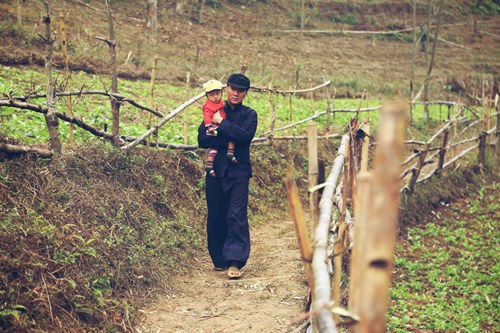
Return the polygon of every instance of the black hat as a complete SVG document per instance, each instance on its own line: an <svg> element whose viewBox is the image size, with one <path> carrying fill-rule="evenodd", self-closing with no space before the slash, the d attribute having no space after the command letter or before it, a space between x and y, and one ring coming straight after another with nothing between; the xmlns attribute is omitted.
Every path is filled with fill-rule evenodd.
<svg viewBox="0 0 500 333"><path fill-rule="evenodd" d="M238 73L234 74L233 74L228 78L227 85L232 87L237 88L248 90L249 90L250 86L250 81L245 75Z"/></svg>

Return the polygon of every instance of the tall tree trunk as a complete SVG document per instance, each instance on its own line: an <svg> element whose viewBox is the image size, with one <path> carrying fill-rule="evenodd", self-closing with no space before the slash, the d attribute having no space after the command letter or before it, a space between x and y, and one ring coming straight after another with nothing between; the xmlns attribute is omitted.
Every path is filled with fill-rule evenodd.
<svg viewBox="0 0 500 333"><path fill-rule="evenodd" d="M45 115L45 119L48 129L50 146L54 153L54 159L58 159L60 157L62 150L62 146L59 137L59 129L58 131L59 123L54 104L54 86L52 80L52 53L54 40L51 38L50 15L50 5L49 0L44 0L45 10L44 22L45 26L45 44L46 52L45 57L46 79L47 108L47 112Z"/></svg>
<svg viewBox="0 0 500 333"><path fill-rule="evenodd" d="M157 0L147 0L147 9L148 7L147 13L148 17L147 18L148 25L151 29L151 35L154 42L156 43L157 37L157 33L158 29L157 24Z"/></svg>
<svg viewBox="0 0 500 333"><path fill-rule="evenodd" d="M437 44L440 26L441 16L441 12L443 5L444 0L440 0L437 15L436 31L433 37L433 42L429 60L427 63L427 70L425 80L424 101L428 102L429 98L428 93L429 95L429 89L431 78L432 71L435 57L436 46ZM426 102L425 106L425 113L427 122L430 118L428 104ZM430 33L430 27L429 30Z"/></svg>
<svg viewBox="0 0 500 333"><path fill-rule="evenodd" d="M108 11L109 39L107 42L109 46L110 50L111 64L111 73L112 77L111 92L114 93L118 93L118 88L116 68L116 48L114 28L112 14L111 4L111 0L105 0ZM113 145L119 145L119 118L120 104L118 100L114 98L111 99L112 115L112 123Z"/></svg>
<svg viewBox="0 0 500 333"><path fill-rule="evenodd" d="M16 1L17 17L17 23L20 27L22 24L22 1L24 0L14 0Z"/></svg>
<svg viewBox="0 0 500 333"><path fill-rule="evenodd" d="M413 110L414 88L415 71L416 63L417 42L416 19L416 14L417 0L413 0L412 22L413 28L413 35L412 58L412 65L410 83L410 114L409 123L412 124L413 118Z"/></svg>
<svg viewBox="0 0 500 333"><path fill-rule="evenodd" d="M69 91L69 83L71 74L69 68L69 61L67 47L66 31L65 26L65 20L64 22L65 15L61 12L59 16L59 21L60 35L64 58L65 68L65 91ZM74 128L72 122L69 125L69 136L70 146L73 146L74 142ZM70 117L74 116L73 115L72 108L72 101L71 96L67 96L67 112Z"/></svg>
<svg viewBox="0 0 500 333"><path fill-rule="evenodd" d="M424 46L425 58L425 63L427 68L429 68L429 51L430 33L432 22L432 0L427 0L427 26L425 30L424 29L424 34L427 34L422 38L426 38ZM427 75L424 82L424 88L423 95L424 102L428 102L429 84L431 83L427 79ZM426 121L430 120L429 119L429 107L427 103L424 104L424 113Z"/></svg>

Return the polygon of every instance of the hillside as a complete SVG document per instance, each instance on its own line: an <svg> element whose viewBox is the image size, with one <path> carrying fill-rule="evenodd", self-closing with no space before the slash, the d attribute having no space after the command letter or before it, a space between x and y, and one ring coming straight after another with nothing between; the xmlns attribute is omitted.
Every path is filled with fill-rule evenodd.
<svg viewBox="0 0 500 333"><path fill-rule="evenodd" d="M308 122L279 133L270 146L261 141L251 148L255 172L250 184L249 214L252 236L252 255L242 280L228 282L224 273L212 271L205 246L206 213L203 164L206 152L200 149L187 150L138 148L126 153L105 140L75 126L75 146L69 145L69 126L61 120L60 133L64 148L61 160L51 160L31 154L0 154L0 331L101 332L157 332L166 328L173 331L290 331L299 325L307 298L307 288L282 182L288 164L293 165L302 201L307 208L307 152L304 140L285 136L303 135ZM382 99L396 94L408 96L412 64L412 1L380 0L361 1L173 0L158 1L159 34L155 43L146 22L146 1L113 0L120 93L165 114L199 92L202 81L214 77L222 80L245 64L253 85L281 88L309 88L331 79L330 87L311 94L286 94L251 91L245 102L259 112L258 137L293 121L299 121L330 107L331 100L338 109L378 105ZM459 121L448 131L458 140L457 131L476 121L470 135L488 128L493 134L494 116L485 127L479 118L496 107L482 107L481 95L495 96L499 91L500 65L500 4L493 0L446 1L442 18L432 78L431 99L467 100ZM0 110L0 142L46 148L48 133L42 110L45 97L25 95L44 92L43 1L0 1L0 93L4 103ZM108 23L104 0L52 0L51 11L55 43L55 90L64 91L62 46L58 29L59 13L65 13L71 77L69 90L109 90L109 47L95 36L108 38ZM465 209L468 197L486 191L492 208L474 200L474 209L487 211L481 218L494 220L487 227L492 229L499 210L493 196L498 187L498 150L487 148L488 162L479 168L472 153L449 168L450 173L418 189L402 213L401 256L417 256L409 250L410 235L421 233L435 208L461 198L458 206ZM75 96L73 112L80 122L109 135L111 119L108 94ZM162 127L156 138L163 144L196 144L201 100ZM408 140L426 140L461 108L460 102L455 105L431 105L432 120L426 121L421 103L415 109L413 125L405 127ZM149 114L124 102L120 111L120 134L136 138L146 131ZM409 320L404 306L392 310L387 326L403 332L410 326L424 329L425 313L417 313ZM344 132L353 112L334 112L332 121L316 117L319 134ZM319 142L320 166L329 167L337 152L339 141L337 137ZM424 83L426 57L417 44L415 89ZM409 266L397 266L399 276L397 301L404 304ZM423 29L427 19L426 0L418 0L417 31ZM440 138L432 145L409 146L405 153L424 154L441 146ZM153 99L149 81L154 57L158 57L157 81ZM376 135L379 112L363 113L372 123L372 139ZM66 99L58 97L55 106L60 115L66 115ZM488 317L476 324L489 329L498 327L497 322ZM34 103L35 109L12 107L13 100ZM305 15L304 30L301 34L301 3ZM496 312L497 300L482 318ZM493 179L494 185L478 189ZM418 294L411 306L419 306ZM418 281L427 286L436 281ZM485 229L472 225L479 234ZM188 75L192 89L185 86ZM447 157L459 153L456 147ZM470 216L470 223L482 222ZM366 91L365 101L358 98Z"/></svg>
<svg viewBox="0 0 500 333"><path fill-rule="evenodd" d="M412 35L407 32L388 35L332 33L342 31L367 31L371 32L412 28L412 6L398 1L306 1L304 29L314 32L300 34L301 12L300 1L207 1L200 18L200 5L189 5L187 1L158 1L158 43L154 43L146 26L145 1L122 1L113 2L114 17L118 55L118 70L123 77L148 79L150 74L153 56L159 56L158 78L182 86L188 71L195 86L209 77L221 78L247 64L248 74L256 83L286 88L293 86L308 87L329 78L340 92L360 93L364 88L373 96L393 95L397 93L408 94L412 63ZM442 87L453 79L466 81L470 87L476 85L475 79L492 81L497 79L499 71L500 31L498 3L488 1L481 7L476 2L461 0L445 4L434 68L433 94L435 98L445 98L447 94ZM94 37L108 37L106 9L102 1L65 0L52 3L53 30L57 30L59 13L65 13L65 18L71 69L103 74L109 72L109 53L107 45ZM0 36L3 42L0 48L0 62L9 65L29 65L44 66L43 43L38 34L43 35L43 25L40 20L43 9L42 2L28 2L22 8L22 25L17 24L17 10L14 4L2 2L0 6ZM419 51L416 56L416 87L421 85L426 71L424 53ZM417 1L417 29L421 29L427 22L426 1ZM56 62L60 68L63 64L60 41L56 38ZM474 31L474 19L478 23Z"/></svg>

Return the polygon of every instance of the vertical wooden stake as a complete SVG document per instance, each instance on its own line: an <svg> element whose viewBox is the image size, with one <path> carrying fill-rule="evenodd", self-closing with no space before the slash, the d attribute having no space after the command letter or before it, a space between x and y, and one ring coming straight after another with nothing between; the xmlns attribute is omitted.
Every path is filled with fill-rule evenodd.
<svg viewBox="0 0 500 333"><path fill-rule="evenodd" d="M310 189L318 184L318 160L317 137L317 128L316 123L310 122L308 126L307 133L308 161L308 185ZM310 220L311 231L315 230L318 220L319 211L318 202L318 191L312 191L314 192L309 192Z"/></svg>
<svg viewBox="0 0 500 333"><path fill-rule="evenodd" d="M365 119L362 124L360 128L364 133L365 135L363 139L361 151L360 171L368 171L369 154L370 136L370 122L366 119Z"/></svg>
<svg viewBox="0 0 500 333"><path fill-rule="evenodd" d="M483 167L485 165L486 145L486 140L487 134L486 132L482 132L479 137L479 144L478 149L479 147L478 158L478 163L480 167Z"/></svg>
<svg viewBox="0 0 500 333"><path fill-rule="evenodd" d="M499 149L500 145L500 115L497 115L496 118L496 149ZM495 100L495 104L494 102L495 107L494 108L497 112L500 111L500 103L498 103L499 99L499 95L497 94L496 93Z"/></svg>
<svg viewBox="0 0 500 333"><path fill-rule="evenodd" d="M272 91L270 89L268 98L269 102L269 114L270 130L269 141L270 145L273 145L273 141L275 125L276 117L276 112L275 107L273 101ZM272 89L272 85L270 83L268 88Z"/></svg>
<svg viewBox="0 0 500 333"><path fill-rule="evenodd" d="M69 69L69 61L67 49L67 43L65 25L65 20L64 22L65 17L64 13L61 12L59 16L59 24L61 40L63 52L65 67L65 91L69 91L70 70ZM71 148L74 144L74 130L73 123L69 123L69 144ZM73 117L72 106L72 101L71 96L67 96L67 108L68 116Z"/></svg>
<svg viewBox="0 0 500 333"><path fill-rule="evenodd" d="M311 91L310 96L311 96L312 114L313 116L315 113L315 108L314 93L315 92ZM310 80L309 78L309 85L311 89L313 87L312 82L311 78Z"/></svg>
<svg viewBox="0 0 500 333"><path fill-rule="evenodd" d="M326 128L326 132L329 133L330 133L332 124L331 123L331 111L330 96L328 87L327 85L325 89L327 104L327 115Z"/></svg>
<svg viewBox="0 0 500 333"><path fill-rule="evenodd" d="M153 59L151 77L150 85L149 98L149 103L151 107L153 107L154 101L153 96L154 98L154 90L156 74L157 65L158 57L154 55ZM148 121L147 125L148 131L151 127L152 119L152 114L148 112ZM147 149L151 148L150 147L150 137L149 135L146 139L147 145Z"/></svg>
<svg viewBox="0 0 500 333"><path fill-rule="evenodd" d="M287 192L291 213L295 227L296 233L298 239L299 247L304 267L305 274L310 288L314 291L314 283L311 266L312 258L312 246L309 237L303 209L301 204L293 172L291 165L288 165L286 178L283 179Z"/></svg>
<svg viewBox="0 0 500 333"><path fill-rule="evenodd" d="M435 174L439 176L440 175L443 168L447 146L448 139L449 133L449 129L446 129L443 134L443 139L441 147L439 153L439 158L438 163Z"/></svg>
<svg viewBox="0 0 500 333"><path fill-rule="evenodd" d="M399 178L404 146L404 132L406 127L408 103L403 101L384 102L381 109L381 117L377 148L375 153L373 174L369 187L369 195L360 194L360 201L358 211L362 208L365 212L359 217L366 220L358 221L366 236L363 242L364 252L362 259L360 291L359 314L361 321L358 328L361 333L381 333L386 332L386 325L385 320L386 310L390 302L389 295L389 289L391 284L398 219L399 203Z"/></svg>
<svg viewBox="0 0 500 333"><path fill-rule="evenodd" d="M184 113L184 124L183 128L184 132L184 144L188 145L188 108L186 108L183 113ZM188 90L190 82L190 72L188 71L186 75L186 87L185 85L186 98L188 95Z"/></svg>
<svg viewBox="0 0 500 333"><path fill-rule="evenodd" d="M289 97L289 123L292 124L293 122L293 111L292 104L293 94L290 94ZM293 127L291 127L290 130L291 135L293 135ZM292 87L289 88L292 89Z"/></svg>
<svg viewBox="0 0 500 333"><path fill-rule="evenodd" d="M421 170L424 165L426 156L428 152L428 147L426 147L425 150L421 151L419 157L416 168L415 167L412 171L412 175L408 185L409 193L409 194L413 194L416 183L420 174Z"/></svg>

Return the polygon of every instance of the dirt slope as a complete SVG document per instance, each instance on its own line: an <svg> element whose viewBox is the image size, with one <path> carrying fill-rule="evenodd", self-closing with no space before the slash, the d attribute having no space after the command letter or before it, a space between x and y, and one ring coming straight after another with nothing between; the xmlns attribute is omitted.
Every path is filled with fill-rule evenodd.
<svg viewBox="0 0 500 333"><path fill-rule="evenodd" d="M287 332L293 329L289 321L303 312L307 294L307 288L302 269L293 223L289 220L284 221L276 220L258 226L251 231L252 243L252 253L241 280L228 280L225 272L214 271L207 253L203 253L201 257L195 258L199 264L187 272L174 278L171 289L161 296L149 307L142 310L143 318L136 328L141 333L180 332Z"/></svg>

